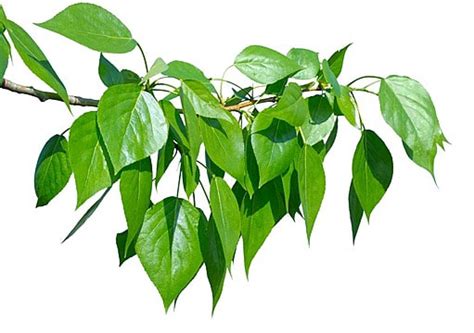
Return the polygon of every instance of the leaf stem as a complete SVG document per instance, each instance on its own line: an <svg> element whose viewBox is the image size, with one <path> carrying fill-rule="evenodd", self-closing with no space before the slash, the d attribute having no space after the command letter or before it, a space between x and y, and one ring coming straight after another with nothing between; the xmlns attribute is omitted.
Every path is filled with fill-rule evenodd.
<svg viewBox="0 0 474 333"><path fill-rule="evenodd" d="M141 53L144 63L146 71L147 74L149 72L149 68L146 56L145 55L144 51L140 44L137 41L137 45Z"/></svg>
<svg viewBox="0 0 474 333"><path fill-rule="evenodd" d="M219 96L220 94L221 103L222 103L226 102L223 100L223 85L226 80L225 81L225 76L228 70L230 70L233 66L234 65L230 65L224 70L220 83Z"/></svg>
<svg viewBox="0 0 474 333"><path fill-rule="evenodd" d="M203 184L202 183L200 179L199 182L199 183L202 190L206 198L208 203L210 203L210 200L206 190L205 189Z"/></svg>
<svg viewBox="0 0 474 333"><path fill-rule="evenodd" d="M383 77L372 75L365 75L360 77L359 77L355 79L354 80L347 84L347 86L350 86L355 83L359 81L359 80L371 78L372 79L383 80Z"/></svg>

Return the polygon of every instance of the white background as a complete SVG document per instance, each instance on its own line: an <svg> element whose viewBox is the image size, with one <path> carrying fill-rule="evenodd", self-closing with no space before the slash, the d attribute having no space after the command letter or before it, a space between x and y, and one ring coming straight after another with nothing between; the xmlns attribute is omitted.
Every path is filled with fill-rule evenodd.
<svg viewBox="0 0 474 333"><path fill-rule="evenodd" d="M346 125L341 126L338 139L326 162L327 193L313 233L312 244L308 249L302 221L283 220L275 229L253 262L248 283L245 278L241 253L237 256L233 279L228 278L220 303L212 319L210 290L203 270L180 297L176 310L165 314L158 294L135 257L119 269L114 235L126 228L116 187L95 216L69 241L61 246L61 241L83 212L74 212L75 196L73 183L46 208L35 209L33 174L38 153L48 138L68 127L72 120L63 104L55 102L41 103L31 97L0 91L0 160L0 332L257 332L474 332L474 303L473 134L474 112L472 106L473 86L472 9L469 1L246 1L97 1L124 21L145 49L151 61L159 55L169 62L175 59L188 61L203 69L208 76L219 77L240 50L250 44L262 44L284 52L293 47L312 48L327 57L335 50L352 41L341 78L343 83L363 74L387 75L396 74L408 75L421 81L432 94L444 132L452 144L436 160L437 188L428 173L417 167L406 157L399 140L381 118L377 100L371 96L360 96L360 104L367 127L377 130L392 151L395 169L392 186L372 216L371 225L362 224L356 244L352 245L347 200L352 154L358 139L358 131ZM96 75L99 54L31 24L46 20L72 1L2 1L8 15L26 28L37 40L71 93L98 98L104 89ZM19 83L44 87L15 56L15 64L5 76ZM143 72L138 51L127 55L109 57L119 66ZM161 194L174 191L175 179L172 172L160 188ZM229 77L244 80L235 70ZM75 109L76 116L85 110Z"/></svg>

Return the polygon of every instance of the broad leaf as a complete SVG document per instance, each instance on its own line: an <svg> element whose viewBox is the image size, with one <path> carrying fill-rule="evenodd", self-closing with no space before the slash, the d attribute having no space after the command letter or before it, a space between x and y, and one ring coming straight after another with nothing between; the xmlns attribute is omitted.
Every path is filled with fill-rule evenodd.
<svg viewBox="0 0 474 333"><path fill-rule="evenodd" d="M353 242L354 244L357 234L363 215L363 210L356 192L354 188L353 182L352 180L350 187L348 200L349 204L349 210L352 230Z"/></svg>
<svg viewBox="0 0 474 333"><path fill-rule="evenodd" d="M99 63L99 76L104 85L108 87L124 83L123 80L123 76L121 72L101 53Z"/></svg>
<svg viewBox="0 0 474 333"><path fill-rule="evenodd" d="M37 198L37 207L47 205L55 196L61 192L68 182L72 172L68 155L68 143L65 137L61 135L55 135L47 141L40 154L36 166L34 179L35 181L35 190Z"/></svg>
<svg viewBox="0 0 474 333"><path fill-rule="evenodd" d="M25 64L33 73L55 91L61 98L69 109L69 98L66 89L51 65L46 57L34 40L30 37L26 31L15 23L11 21L6 21L6 27L10 37L18 53Z"/></svg>
<svg viewBox="0 0 474 333"><path fill-rule="evenodd" d="M302 94L301 89L298 85L294 83L290 83L285 89L280 99L275 107L266 109L267 110L262 111L262 114L279 119L285 121L291 125L297 127L302 125L308 117L309 112L308 109L308 102L303 98Z"/></svg>
<svg viewBox="0 0 474 333"><path fill-rule="evenodd" d="M241 227L241 220L239 206L235 197L227 183L221 177L214 177L211 182L210 191L210 205L212 213L222 245L225 257L226 267L230 268L231 263L240 237Z"/></svg>
<svg viewBox="0 0 474 333"><path fill-rule="evenodd" d="M309 243L313 227L323 199L325 191L325 174L321 158L315 150L310 146L304 145L300 152L299 158L296 163L296 167L298 175L299 193L301 200L303 211L303 215L305 220L307 237Z"/></svg>
<svg viewBox="0 0 474 333"><path fill-rule="evenodd" d="M328 61L329 64L332 71L336 77L338 77L342 71L345 54L347 50L352 44L348 44L348 45L332 54Z"/></svg>
<svg viewBox="0 0 474 333"><path fill-rule="evenodd" d="M158 103L152 95L142 90L140 86L133 84L112 86L106 91L99 102L98 115L98 124L113 165L116 174L124 167L147 157L156 152L165 144L168 134L168 126L166 122L162 111Z"/></svg>
<svg viewBox="0 0 474 333"><path fill-rule="evenodd" d="M0 33L0 82L2 81L8 65L10 54L10 46L3 33Z"/></svg>
<svg viewBox="0 0 474 333"><path fill-rule="evenodd" d="M139 235L135 248L139 258L147 274L158 290L163 300L166 310L193 278L201 266L203 259L201 254L198 230L201 215L200 211L187 201L173 197L169 197L158 203L148 210L145 216L145 220Z"/></svg>
<svg viewBox="0 0 474 333"><path fill-rule="evenodd" d="M143 77L143 81L146 81L161 73L167 69L168 67L167 65L162 58L157 58L150 68L147 74Z"/></svg>
<svg viewBox="0 0 474 333"><path fill-rule="evenodd" d="M103 8L94 4L84 3L78 3L68 7L49 20L36 25L62 35L93 50L106 53L126 53L131 51L135 48L136 43L127 27L115 16Z"/></svg>
<svg viewBox="0 0 474 333"><path fill-rule="evenodd" d="M172 135L176 140L179 145L183 148L190 149L190 143L188 139L187 132L188 132L182 119L179 110L176 109L172 103L166 100L160 101L160 105L162 109L166 119L169 125L169 129Z"/></svg>
<svg viewBox="0 0 474 333"><path fill-rule="evenodd" d="M313 145L324 139L331 131L334 127L336 118L326 95L316 95L308 98L309 117L305 123L301 127L305 140L308 145Z"/></svg>
<svg viewBox="0 0 474 333"><path fill-rule="evenodd" d="M196 114L204 117L222 119L227 121L231 121L233 117L229 112L225 110L219 102L201 82L194 80L186 80L182 82L181 90L182 89L182 97L187 100L187 102L193 109Z"/></svg>
<svg viewBox="0 0 474 333"><path fill-rule="evenodd" d="M235 58L234 63L235 67L245 75L256 82L263 84L270 84L294 74L303 68L294 61L276 51L266 47L255 45L253 45L246 48Z"/></svg>
<svg viewBox="0 0 474 333"><path fill-rule="evenodd" d="M327 60L323 60L322 65L322 70L324 78L331 86L335 96L337 97L341 96L341 88L339 84L335 75L331 69L329 64Z"/></svg>
<svg viewBox="0 0 474 333"><path fill-rule="evenodd" d="M320 64L319 57L318 53L313 51L301 48L294 48L289 51L287 55L290 59L294 61L304 69L300 71L293 76L294 78L303 80L312 79L316 77L320 69Z"/></svg>
<svg viewBox="0 0 474 333"><path fill-rule="evenodd" d="M126 245L128 237L128 230L125 230L125 231L116 235L116 243L119 259L119 266L121 266L124 262L133 257L136 255L135 248L136 238L133 240L131 245L126 250Z"/></svg>
<svg viewBox="0 0 474 333"><path fill-rule="evenodd" d="M258 166L259 174L260 178L259 183L259 187L276 177L284 173L294 159L295 153L298 147L297 138L295 129L286 122L266 116L264 113L260 113L255 119L252 126L251 140L253 149Z"/></svg>
<svg viewBox="0 0 474 333"><path fill-rule="evenodd" d="M352 165L353 185L359 199L362 207L369 220L371 213L375 207L382 198L389 186L391 182L393 171L393 164L391 155L384 143L373 131L365 130L363 133L355 151Z"/></svg>
<svg viewBox="0 0 474 333"><path fill-rule="evenodd" d="M111 186L112 182L105 154L99 139L99 134L97 126L96 112L88 112L79 117L73 124L70 131L69 144L69 153L71 166L75 180L77 192L77 207L81 206L85 201L100 190Z"/></svg>
<svg viewBox="0 0 474 333"><path fill-rule="evenodd" d="M205 85L211 92L216 92L214 87L209 80L200 69L189 63L176 60L168 63L168 69L163 72L164 75L175 78L181 80L193 80L198 81Z"/></svg>
<svg viewBox="0 0 474 333"><path fill-rule="evenodd" d="M129 248L139 231L143 223L145 213L149 207L152 188L152 167L150 158L148 158L138 161L127 167L122 171L120 178L120 190L122 202L128 228L128 236L125 248L125 252L128 252Z"/></svg>
<svg viewBox="0 0 474 333"><path fill-rule="evenodd" d="M356 109L355 104L349 90L346 86L341 86L340 89L340 95L336 97L337 104L341 112L345 117L350 124L354 126L356 125Z"/></svg>
<svg viewBox="0 0 474 333"><path fill-rule="evenodd" d="M408 148L409 157L417 164L427 170L434 176L434 161L437 151L437 145L443 147L444 142L447 142L445 137L441 130L433 103L428 93L420 83L407 77L397 76L390 76L381 81L379 95L380 107L385 120L401 138Z"/></svg>
<svg viewBox="0 0 474 333"><path fill-rule="evenodd" d="M270 84L266 85L265 89L264 94L273 95L279 96L282 95L288 82L288 77L286 77L282 79Z"/></svg>

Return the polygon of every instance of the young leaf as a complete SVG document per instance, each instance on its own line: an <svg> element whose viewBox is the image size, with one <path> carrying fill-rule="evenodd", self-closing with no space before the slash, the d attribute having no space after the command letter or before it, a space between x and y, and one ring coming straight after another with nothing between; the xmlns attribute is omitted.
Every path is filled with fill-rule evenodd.
<svg viewBox="0 0 474 333"><path fill-rule="evenodd" d="M157 101L150 93L143 91L140 86L133 84L111 86L104 94L99 102L98 113L98 124L113 165L114 170L117 174L124 167L147 157L156 152L165 144L168 134L168 127L162 111Z"/></svg>
<svg viewBox="0 0 474 333"><path fill-rule="evenodd" d="M349 89L345 86L341 86L340 89L340 95L336 97L337 104L341 112L345 117L350 124L354 126L356 125L356 108L353 100L350 94L350 93Z"/></svg>
<svg viewBox="0 0 474 333"><path fill-rule="evenodd" d="M379 95L380 106L384 119L400 137L408 148L410 158L417 164L427 170L434 176L434 161L437 151L437 145L443 147L443 143L447 141L440 127L439 123L433 103L428 93L420 83L407 77L397 76L390 76L381 81Z"/></svg>
<svg viewBox="0 0 474 333"><path fill-rule="evenodd" d="M147 274L158 290L162 298L166 311L199 270L203 260L201 253L198 231L199 222L202 217L200 211L187 201L173 197L168 197L148 210L145 216L145 220L137 240L135 248L139 258Z"/></svg>
<svg viewBox="0 0 474 333"><path fill-rule="evenodd" d="M248 276L251 263L256 254L270 233L273 227L286 213L284 199L282 195L282 186L281 179L280 178L268 183L254 193L251 199L247 194L243 202L242 231L244 254L245 269Z"/></svg>
<svg viewBox="0 0 474 333"><path fill-rule="evenodd" d="M182 82L181 90L183 98L185 98L196 114L204 117L222 119L230 122L233 118L231 114L223 108L219 102L201 82L193 80L186 80Z"/></svg>
<svg viewBox="0 0 474 333"><path fill-rule="evenodd" d="M10 46L3 33L0 33L0 82L2 81L8 65L10 54Z"/></svg>
<svg viewBox="0 0 474 333"><path fill-rule="evenodd" d="M138 161L127 167L122 171L120 178L120 190L122 202L128 228L128 236L125 247L125 252L129 252L129 248L139 232L144 220L145 213L149 207L152 188L152 169L151 160L148 156L148 158Z"/></svg>
<svg viewBox="0 0 474 333"><path fill-rule="evenodd" d="M205 85L211 93L216 91L214 87L209 80L200 69L189 63L181 61L173 61L168 64L168 69L163 72L164 75L175 78L179 80L193 80L198 81Z"/></svg>
<svg viewBox="0 0 474 333"><path fill-rule="evenodd" d="M122 266L123 263L136 255L135 248L136 238L134 239L126 251L126 245L128 237L128 230L125 230L125 231L116 235L116 243L119 259L119 266Z"/></svg>
<svg viewBox="0 0 474 333"><path fill-rule="evenodd" d="M352 44L352 43L347 45L343 48L337 51L333 54L331 56L328 61L329 64L332 71L336 77L338 77L342 71L345 54L347 50Z"/></svg>
<svg viewBox="0 0 474 333"><path fill-rule="evenodd" d="M167 65L162 58L157 58L149 70L147 74L143 77L143 81L146 81L161 73L167 69L168 67Z"/></svg>
<svg viewBox="0 0 474 333"><path fill-rule="evenodd" d="M124 83L123 80L123 76L121 72L101 53L99 63L99 76L104 85L108 87Z"/></svg>
<svg viewBox="0 0 474 333"><path fill-rule="evenodd" d="M298 174L299 193L300 195L303 211L303 215L305 220L307 237L309 242L313 227L323 199L325 191L325 175L322 161L318 153L310 146L304 145L300 152L299 158L296 163L296 167Z"/></svg>
<svg viewBox="0 0 474 333"><path fill-rule="evenodd" d="M362 135L355 152L352 164L353 184L361 205L368 219L370 219L371 212L382 198L389 186L391 182L393 171L393 164L391 155L388 149L375 132L369 130L365 130Z"/></svg>
<svg viewBox="0 0 474 333"><path fill-rule="evenodd" d="M245 75L254 81L263 84L270 84L294 74L303 68L294 61L276 51L266 47L255 45L253 45L246 48L235 58L234 63L235 67Z"/></svg>
<svg viewBox="0 0 474 333"><path fill-rule="evenodd" d="M170 134L164 146L159 150L157 158L157 164L155 182L155 186L157 186L160 180L168 168L172 161L174 157L175 148L173 140Z"/></svg>
<svg viewBox="0 0 474 333"><path fill-rule="evenodd" d="M356 192L354 188L353 181L351 181L348 200L349 202L349 208L352 231L353 241L355 243L356 236L362 219L363 214L363 210Z"/></svg>
<svg viewBox="0 0 474 333"><path fill-rule="evenodd" d="M287 55L290 59L294 61L304 69L300 71L293 76L296 79L306 80L315 78L320 70L320 64L319 57L318 53L313 51L301 48L292 48Z"/></svg>
<svg viewBox="0 0 474 333"><path fill-rule="evenodd" d="M103 8L94 4L84 3L78 3L68 7L46 22L36 24L40 27L53 31L89 48L100 52L109 53L126 53L131 51L135 48L136 43L127 27L115 16Z"/></svg>
<svg viewBox="0 0 474 333"><path fill-rule="evenodd" d="M296 133L295 129L286 122L266 116L264 113L260 113L255 119L252 126L251 142L257 163L260 177L259 186L260 187L269 181L285 172L294 158L298 146Z"/></svg>
<svg viewBox="0 0 474 333"><path fill-rule="evenodd" d="M313 145L324 139L331 131L334 127L336 117L326 95L316 95L308 98L309 117L301 127L303 134L308 145Z"/></svg>
<svg viewBox="0 0 474 333"><path fill-rule="evenodd" d="M227 183L221 177L214 177L211 182L210 191L210 204L213 216L222 245L225 257L226 267L229 269L240 237L241 227L241 222L239 206L235 197Z"/></svg>
<svg viewBox="0 0 474 333"><path fill-rule="evenodd" d="M51 65L46 57L34 40L29 36L27 32L15 23L7 20L6 25L7 30L15 48L26 66L39 78L55 91L56 91L69 109L69 98L66 89Z"/></svg>
<svg viewBox="0 0 474 333"><path fill-rule="evenodd" d="M106 158L101 144L99 140L99 135L97 127L97 123L96 112L88 112L79 117L73 124L70 131L69 144L69 153L71 166L75 180L77 192L77 207L79 207L89 198L100 190L111 186L112 182Z"/></svg>
<svg viewBox="0 0 474 333"><path fill-rule="evenodd" d="M337 80L336 76L331 69L329 64L327 60L323 60L322 65L322 70L324 78L331 86L334 92L334 95L337 97L341 96L341 88Z"/></svg>
<svg viewBox="0 0 474 333"><path fill-rule="evenodd" d="M237 121L232 117L230 122L221 120L201 117L199 121L202 137L207 154L217 166L243 184L245 181L245 151L242 131Z"/></svg>
<svg viewBox="0 0 474 333"><path fill-rule="evenodd" d="M267 110L262 111L262 114L285 121L291 125L297 127L302 125L308 117L309 112L307 100L304 99L302 95L301 89L298 85L294 83L290 83L286 88L283 93L283 94L275 107L266 109Z"/></svg>
<svg viewBox="0 0 474 333"><path fill-rule="evenodd" d="M36 165L34 180L35 180L35 191L38 199L37 202L37 207L47 205L55 196L61 192L68 182L72 172L68 155L68 143L65 137L61 135L55 135L47 141L41 152Z"/></svg>

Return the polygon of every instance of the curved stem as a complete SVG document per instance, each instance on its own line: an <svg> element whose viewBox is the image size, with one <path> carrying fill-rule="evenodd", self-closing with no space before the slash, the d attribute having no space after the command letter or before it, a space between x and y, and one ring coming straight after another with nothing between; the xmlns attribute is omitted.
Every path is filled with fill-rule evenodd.
<svg viewBox="0 0 474 333"><path fill-rule="evenodd" d="M364 92L374 95L378 96L378 93L371 91L367 89L361 88L351 88L351 91L357 91Z"/></svg>
<svg viewBox="0 0 474 333"><path fill-rule="evenodd" d="M371 75L364 75L366 76L362 76L355 79L346 85L349 86L350 86L355 83L363 79L367 79L371 78L372 79L383 80L383 78L379 76Z"/></svg>
<svg viewBox="0 0 474 333"><path fill-rule="evenodd" d="M202 183L200 179L199 182L199 183L202 190L206 198L208 203L210 203L210 200L206 190L205 189L203 184Z"/></svg>
<svg viewBox="0 0 474 333"><path fill-rule="evenodd" d="M237 84L229 80L226 80L222 78L210 78L211 81L220 81L222 83L227 83L234 86L235 87L241 90L244 90L244 88L243 88ZM249 96L249 98L252 98L249 92L245 95ZM222 94L222 88L221 90L221 96Z"/></svg>
<svg viewBox="0 0 474 333"><path fill-rule="evenodd" d="M143 58L146 71L147 74L149 72L149 68L147 60L143 49L139 43L137 43L137 45L140 51Z"/></svg>
<svg viewBox="0 0 474 333"><path fill-rule="evenodd" d="M225 101L221 100L223 99L223 84L225 80L224 79L227 72L229 70L234 66L232 65L228 67L224 70L224 71L222 76L220 84L220 88L219 93L222 104Z"/></svg>

